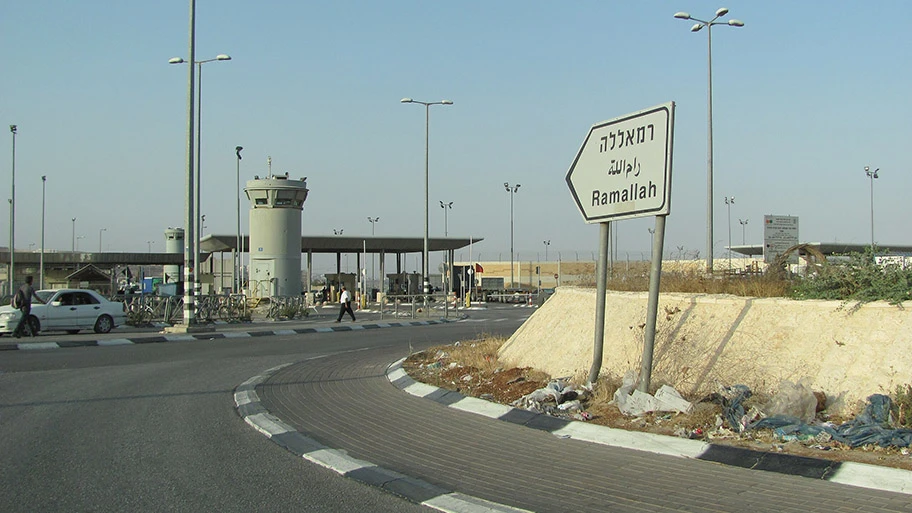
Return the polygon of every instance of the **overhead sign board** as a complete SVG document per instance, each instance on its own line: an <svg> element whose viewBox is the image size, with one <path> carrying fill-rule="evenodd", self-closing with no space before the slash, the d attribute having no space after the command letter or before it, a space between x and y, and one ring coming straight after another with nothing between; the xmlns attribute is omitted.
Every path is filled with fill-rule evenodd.
<svg viewBox="0 0 912 513"><path fill-rule="evenodd" d="M665 215L670 213L674 102L664 104L600 123L592 126L566 176L566 180L575 202L587 223L594 223L648 216Z"/></svg>
<svg viewBox="0 0 912 513"><path fill-rule="evenodd" d="M799 221L797 216L791 216L764 215L764 246L763 251L765 263L771 263L783 253L789 249L799 244ZM798 253L793 253L789 258L789 263L798 263Z"/></svg>

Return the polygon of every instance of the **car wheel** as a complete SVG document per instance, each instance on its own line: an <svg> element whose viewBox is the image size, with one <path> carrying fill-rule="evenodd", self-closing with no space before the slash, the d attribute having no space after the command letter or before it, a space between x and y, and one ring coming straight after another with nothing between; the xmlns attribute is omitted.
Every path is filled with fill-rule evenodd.
<svg viewBox="0 0 912 513"><path fill-rule="evenodd" d="M75 334L79 333L80 330L74 329L72 330L67 330L65 331L69 334Z"/></svg>
<svg viewBox="0 0 912 513"><path fill-rule="evenodd" d="M31 329L32 335L37 335L40 331L40 322L36 316L30 315L29 318L29 325Z"/></svg>
<svg viewBox="0 0 912 513"><path fill-rule="evenodd" d="M112 330L114 326L113 319L108 315L101 315L97 320L94 327L94 331L101 334L108 333Z"/></svg>

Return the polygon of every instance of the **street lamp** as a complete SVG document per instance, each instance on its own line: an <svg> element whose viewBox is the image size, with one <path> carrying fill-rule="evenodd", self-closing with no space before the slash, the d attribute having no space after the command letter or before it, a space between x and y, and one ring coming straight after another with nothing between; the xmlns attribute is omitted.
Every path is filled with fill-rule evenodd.
<svg viewBox="0 0 912 513"><path fill-rule="evenodd" d="M648 233L649 231L650 237L650 261L651 261L653 257L654 247L654 237L655 229L653 228L647 228Z"/></svg>
<svg viewBox="0 0 912 513"><path fill-rule="evenodd" d="M78 249L79 240L80 240L85 238L84 234L76 237L76 243L75 245L77 251Z"/></svg>
<svg viewBox="0 0 912 513"><path fill-rule="evenodd" d="M444 236L447 237L448 235L448 209L452 209L454 202L448 202L440 201L440 208L444 209L445 217L445 232Z"/></svg>
<svg viewBox="0 0 912 513"><path fill-rule="evenodd" d="M728 216L728 264L729 272L731 269L731 252L732 254L731 245L732 245L731 238L731 205L735 203L735 197L725 197L724 200L727 207Z"/></svg>
<svg viewBox="0 0 912 513"><path fill-rule="evenodd" d="M191 214L195 226L193 232L193 289L195 295L199 294L199 261L200 257L199 250L202 228L202 222L200 214L201 198L201 176L200 172L201 166L201 139L202 85L202 64L211 62L232 60L228 54L219 54L214 59L194 60L191 54L191 62L197 65L197 110L196 133L196 156L195 189L193 193L195 197L195 217ZM169 58L169 64L182 64L189 62L179 57ZM192 117L192 104L190 110ZM190 89L192 92L192 81ZM193 145L192 141L188 144Z"/></svg>
<svg viewBox="0 0 912 513"><path fill-rule="evenodd" d="M547 240L543 241L545 252L545 262L549 261L548 260L548 249L551 244L551 242L550 240Z"/></svg>
<svg viewBox="0 0 912 513"><path fill-rule="evenodd" d="M343 234L343 230L345 229L333 229L334 235L335 235L339 236Z"/></svg>
<svg viewBox="0 0 912 513"><path fill-rule="evenodd" d="M745 234L745 230L748 223L749 219L745 219L743 220L739 219L739 222L742 226L742 245L744 245L746 239Z"/></svg>
<svg viewBox="0 0 912 513"><path fill-rule="evenodd" d="M234 292L238 293L241 287L240 272L242 266L241 253L242 236L241 229L241 206L240 183L240 161L242 160L241 153L243 147L237 145L235 149L237 160L236 177L237 195L236 199L237 205L237 226L236 249L234 268Z"/></svg>
<svg viewBox="0 0 912 513"><path fill-rule="evenodd" d="M871 171L869 166L865 166L864 171L865 169L866 176L870 178L871 216L871 241L872 253L874 250L875 245L874 238L874 204L873 187L874 179L879 178L878 174L879 168L877 168L873 171Z"/></svg>
<svg viewBox="0 0 912 513"><path fill-rule="evenodd" d="M102 251L102 233L108 229L106 228L101 228L99 231L99 253L103 252Z"/></svg>
<svg viewBox="0 0 912 513"><path fill-rule="evenodd" d="M379 221L380 217L371 218L373 217L367 217L368 221L371 223L372 231L372 238L375 233L375 224ZM375 256L372 252L371 257L372 270L371 279L372 284L375 283L375 274L374 265L375 261L374 256Z"/></svg>
<svg viewBox="0 0 912 513"><path fill-rule="evenodd" d="M71 219L72 223L72 232L71 247L71 251L74 252L76 251L76 239L75 230L76 222L77 218L75 217Z"/></svg>
<svg viewBox="0 0 912 513"><path fill-rule="evenodd" d="M425 165L424 189L425 209L423 251L422 274L423 272L423 292L426 297L430 292L430 286L428 268L429 253L428 242L429 218L429 199L428 192L429 186L428 182L429 178L429 110L431 105L451 105L454 103L449 100L443 100L436 102L424 102L408 98L401 98L400 103L410 103L424 105L426 110Z"/></svg>
<svg viewBox="0 0 912 513"><path fill-rule="evenodd" d="M9 274L10 294L12 295L15 285L14 259L15 249L15 166L16 162L15 153L15 148L17 129L17 125L10 125L9 127L12 134L12 161L11 184L10 215L10 245L9 243L10 257Z"/></svg>
<svg viewBox="0 0 912 513"><path fill-rule="evenodd" d="M712 19L708 21L698 19L685 12L678 12L674 14L675 18L699 22L691 27L691 32L697 32L706 26L708 37L708 122L707 145L707 207L706 272L713 273L713 148L712 113L712 51L711 28L715 25L727 25L733 27L743 27L745 23L734 18L726 22L716 21L730 12L726 8L719 8Z"/></svg>
<svg viewBox="0 0 912 513"><path fill-rule="evenodd" d="M41 248L40 261L39 284L39 289L44 289L44 263L45 241L45 232L46 194L46 175L42 175L42 210L41 233Z"/></svg>
<svg viewBox="0 0 912 513"><path fill-rule="evenodd" d="M151 241L146 241L146 242L148 246L148 253L151 253L152 251L152 244L154 244L154 241L149 240Z"/></svg>
<svg viewBox="0 0 912 513"><path fill-rule="evenodd" d="M513 208L514 203L513 198L514 194L517 192L521 185L522 184L516 184L513 186L506 182L504 184L505 189L510 195L510 250L511 272L511 287L514 287L514 233Z"/></svg>

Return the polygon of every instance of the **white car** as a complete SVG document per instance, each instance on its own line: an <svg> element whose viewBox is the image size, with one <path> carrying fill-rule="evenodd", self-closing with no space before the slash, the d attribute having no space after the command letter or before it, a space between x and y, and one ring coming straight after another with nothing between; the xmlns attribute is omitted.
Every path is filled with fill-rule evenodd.
<svg viewBox="0 0 912 513"><path fill-rule="evenodd" d="M32 298L30 321L34 332L59 330L74 334L82 330L92 329L97 333L109 333L114 327L124 324L126 319L124 302L111 302L93 290L75 289L61 289L59 290L42 290L35 292L46 304L39 303ZM11 334L18 324L21 316L20 310L4 305L0 310L0 334Z"/></svg>

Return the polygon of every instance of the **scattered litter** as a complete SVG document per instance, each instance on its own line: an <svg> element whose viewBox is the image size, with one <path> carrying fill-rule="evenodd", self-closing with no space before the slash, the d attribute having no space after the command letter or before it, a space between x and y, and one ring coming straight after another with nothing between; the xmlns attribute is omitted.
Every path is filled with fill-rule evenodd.
<svg viewBox="0 0 912 513"><path fill-rule="evenodd" d="M674 411L682 413L689 413L692 409L692 403L686 401L672 386L664 385L657 391L655 396L635 389L637 374L631 370L625 376L621 387L616 390L613 401L620 411L626 415L634 416L656 411Z"/></svg>
<svg viewBox="0 0 912 513"><path fill-rule="evenodd" d="M818 443L834 440L852 447L871 445L882 447L912 447L912 428L893 428L890 413L891 400L887 395L875 394L868 397L864 411L852 420L837 426L827 423L809 424L796 417L778 415L765 418L751 425L750 429L771 428L775 435L783 440L813 440Z"/></svg>
<svg viewBox="0 0 912 513"><path fill-rule="evenodd" d="M805 379L795 383L785 380L780 383L779 389L764 409L767 415L772 416L782 415L797 418L808 424L813 420L818 410L818 399Z"/></svg>

